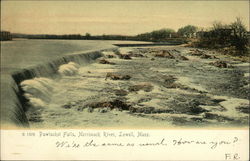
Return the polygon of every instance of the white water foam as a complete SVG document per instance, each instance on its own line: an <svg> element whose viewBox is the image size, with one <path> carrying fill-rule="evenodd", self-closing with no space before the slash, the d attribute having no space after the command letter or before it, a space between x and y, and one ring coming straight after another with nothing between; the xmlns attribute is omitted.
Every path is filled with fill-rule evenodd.
<svg viewBox="0 0 250 161"><path fill-rule="evenodd" d="M114 51L102 51L102 55L103 54L105 58L110 58L110 56L114 58L116 57L116 53L115 55Z"/></svg>
<svg viewBox="0 0 250 161"><path fill-rule="evenodd" d="M47 103L38 98L35 98L31 97L29 101L30 105L32 105L34 107L43 107L41 108L46 107Z"/></svg>
<svg viewBox="0 0 250 161"><path fill-rule="evenodd" d="M130 48L119 48L118 51L120 54L129 54L127 53L134 50Z"/></svg>
<svg viewBox="0 0 250 161"><path fill-rule="evenodd" d="M28 99L30 104L35 107L45 107L48 102L50 102L51 94L52 96L53 86L53 81L47 78L39 77L41 78L36 78L28 80L21 82L21 87L24 91L25 92L24 96Z"/></svg>
<svg viewBox="0 0 250 161"><path fill-rule="evenodd" d="M67 63L69 64L64 64L60 66L58 71L61 75L66 76L71 76L76 75L78 74L78 70L80 66L76 63L72 62Z"/></svg>
<svg viewBox="0 0 250 161"><path fill-rule="evenodd" d="M115 55L113 51L102 51L102 54L105 55Z"/></svg>

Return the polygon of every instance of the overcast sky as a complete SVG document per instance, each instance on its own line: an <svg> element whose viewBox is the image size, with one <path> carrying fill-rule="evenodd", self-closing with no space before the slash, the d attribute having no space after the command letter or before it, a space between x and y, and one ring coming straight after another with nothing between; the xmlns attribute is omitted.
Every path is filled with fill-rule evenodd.
<svg viewBox="0 0 250 161"><path fill-rule="evenodd" d="M158 29L165 28L172 28L176 30L181 27L190 24L206 28L212 25L215 20L225 23L229 23L235 20L236 17L241 17L249 30L249 1L45 1L41 2L35 1L5 1L1 3L1 29L17 33L40 34L85 34L87 31L93 35L110 34L114 34L133 35Z"/></svg>

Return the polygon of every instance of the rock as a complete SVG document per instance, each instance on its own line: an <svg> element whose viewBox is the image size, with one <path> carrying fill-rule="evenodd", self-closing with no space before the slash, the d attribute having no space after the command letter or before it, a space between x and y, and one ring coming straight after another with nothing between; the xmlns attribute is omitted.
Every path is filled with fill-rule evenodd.
<svg viewBox="0 0 250 161"><path fill-rule="evenodd" d="M168 83L172 83L176 81L176 77L175 77L172 75L164 75L162 76L164 80L164 82Z"/></svg>
<svg viewBox="0 0 250 161"><path fill-rule="evenodd" d="M99 108L107 108L111 110L115 109L124 110L129 110L130 106L130 105L123 101L118 99L114 99L116 100L109 101L93 102L86 105L87 106L90 108L94 109Z"/></svg>
<svg viewBox="0 0 250 161"><path fill-rule="evenodd" d="M153 56L158 57L166 58L170 59L174 59L175 58L172 54L171 55L169 51L163 50L164 51L160 51L160 53L157 53Z"/></svg>
<svg viewBox="0 0 250 161"><path fill-rule="evenodd" d="M239 106L241 107L236 107L236 111L237 110L240 112L248 114L250 113L250 109L249 106Z"/></svg>
<svg viewBox="0 0 250 161"><path fill-rule="evenodd" d="M101 113L105 113L111 110L109 109L111 108L104 107L105 108L101 108L97 111Z"/></svg>
<svg viewBox="0 0 250 161"><path fill-rule="evenodd" d="M107 73L105 79L106 80L109 78L113 80L128 80L132 77L129 75L121 75L113 73Z"/></svg>
<svg viewBox="0 0 250 161"><path fill-rule="evenodd" d="M119 59L128 59L126 60L132 59L129 54L122 54L118 56L121 58Z"/></svg>
<svg viewBox="0 0 250 161"><path fill-rule="evenodd" d="M216 57L211 55L203 54L201 56L202 59L216 59Z"/></svg>
<svg viewBox="0 0 250 161"><path fill-rule="evenodd" d="M101 64L108 64L115 65L115 63L107 61L108 60L102 59L98 62Z"/></svg>
<svg viewBox="0 0 250 161"><path fill-rule="evenodd" d="M131 92L135 91L136 92L140 90L145 90L143 91L148 92L152 91L153 87L150 83L141 83L139 84L130 86L130 87L127 89Z"/></svg>
<svg viewBox="0 0 250 161"><path fill-rule="evenodd" d="M145 107L144 109L143 107L143 112L144 114L148 114L152 113L152 110L153 112L155 108L153 107Z"/></svg>
<svg viewBox="0 0 250 161"><path fill-rule="evenodd" d="M175 113L188 114L197 115L204 112L208 112L209 111L199 106L204 104L199 100L194 99L190 99L179 97L181 98L176 98L170 102L169 106L173 111L173 113Z"/></svg>
<svg viewBox="0 0 250 161"><path fill-rule="evenodd" d="M190 118L190 119L196 122L204 122L203 119L204 118L197 117L194 117Z"/></svg>
<svg viewBox="0 0 250 161"><path fill-rule="evenodd" d="M114 108L116 108L124 110L129 110L129 109L131 105L128 104L120 100L117 99L112 102L111 103Z"/></svg>
<svg viewBox="0 0 250 161"><path fill-rule="evenodd" d="M207 112L206 111L203 115L203 116L205 119L218 120L220 122L229 121L233 121L234 119L233 118L229 118L218 114Z"/></svg>
<svg viewBox="0 0 250 161"><path fill-rule="evenodd" d="M86 108L83 106L79 106L75 109L78 111L82 111Z"/></svg>
<svg viewBox="0 0 250 161"><path fill-rule="evenodd" d="M167 108L165 109L161 108L163 109L158 109L154 107L148 106L143 106L137 105L135 106L131 106L129 110L131 114L132 113L141 113L148 114L163 113L168 113L172 112L172 110Z"/></svg>
<svg viewBox="0 0 250 161"><path fill-rule="evenodd" d="M175 49L171 50L178 53L180 53L180 51Z"/></svg>
<svg viewBox="0 0 250 161"><path fill-rule="evenodd" d="M174 83L166 83L165 82L164 87L169 88L179 88L185 90L186 90L189 88L179 83L172 82Z"/></svg>
<svg viewBox="0 0 250 161"><path fill-rule="evenodd" d="M228 68L232 66L228 65L225 61L215 61L217 62L208 63L211 65L221 68Z"/></svg>
<svg viewBox="0 0 250 161"><path fill-rule="evenodd" d="M70 104L66 104L66 105L61 106L66 109L70 109L72 106Z"/></svg>
<svg viewBox="0 0 250 161"><path fill-rule="evenodd" d="M153 99L151 98L142 98L138 100L138 103L148 102Z"/></svg>
<svg viewBox="0 0 250 161"><path fill-rule="evenodd" d="M121 76L117 74L113 73L107 73L105 79L106 81L108 77L109 78L113 80L119 80Z"/></svg>
<svg viewBox="0 0 250 161"><path fill-rule="evenodd" d="M107 58L114 58L116 56L112 55L106 55Z"/></svg>
<svg viewBox="0 0 250 161"><path fill-rule="evenodd" d="M132 77L129 75L125 75L121 77L121 80L128 80Z"/></svg>
<svg viewBox="0 0 250 161"><path fill-rule="evenodd" d="M149 114L153 112L154 111L154 107L132 107L128 110L132 113L140 113Z"/></svg>
<svg viewBox="0 0 250 161"><path fill-rule="evenodd" d="M128 52L130 57L144 57L144 55L142 55L142 54L130 51L131 52Z"/></svg>
<svg viewBox="0 0 250 161"><path fill-rule="evenodd" d="M196 49L191 49L189 53L188 54L196 56L201 56L205 53L203 51Z"/></svg>
<svg viewBox="0 0 250 161"><path fill-rule="evenodd" d="M195 114L199 114L204 112L208 112L208 111L200 107L196 104L192 105L190 107L190 112L188 113Z"/></svg>
<svg viewBox="0 0 250 161"><path fill-rule="evenodd" d="M95 110L91 107L88 107L87 111L91 113Z"/></svg>
<svg viewBox="0 0 250 161"><path fill-rule="evenodd" d="M115 90L114 91L117 96L125 96L129 93L125 90L121 89L117 90L119 89Z"/></svg>
<svg viewBox="0 0 250 161"><path fill-rule="evenodd" d="M179 56L180 61L181 60L185 60L183 61L188 60L190 60L186 57L181 55L182 56Z"/></svg>
<svg viewBox="0 0 250 161"><path fill-rule="evenodd" d="M226 101L226 99L211 99L211 101L215 102L217 104L221 102Z"/></svg>
<svg viewBox="0 0 250 161"><path fill-rule="evenodd" d="M62 108L69 109L73 107L75 107L79 105L79 102L77 101L74 101L70 102L66 103L68 104L62 105Z"/></svg>

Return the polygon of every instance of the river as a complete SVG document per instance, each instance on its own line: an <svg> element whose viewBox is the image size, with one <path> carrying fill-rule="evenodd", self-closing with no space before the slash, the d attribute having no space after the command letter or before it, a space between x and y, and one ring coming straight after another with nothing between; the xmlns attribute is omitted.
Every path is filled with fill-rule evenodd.
<svg viewBox="0 0 250 161"><path fill-rule="evenodd" d="M107 41L99 40L51 40L21 39L17 39L12 41L1 41L1 69L2 73L7 73L15 71L19 69L25 68L38 65L52 60L58 57L65 55L75 54L88 51L94 50L98 50L115 47L115 46L111 44L122 43L136 43L132 41L113 41L105 40ZM141 42L135 42L138 43L143 43Z"/></svg>
<svg viewBox="0 0 250 161"><path fill-rule="evenodd" d="M192 127L200 128L217 127L246 127L249 121L248 112L248 86L247 77L249 64L241 62L219 54L204 50L196 50L180 46L152 47L148 48L136 47L114 49L113 43L120 43L116 41L39 40L4 42L4 66L8 72L25 68L29 69L14 74L12 79L5 79L5 84L1 81L1 115L8 121L18 124L28 123L31 128L169 128ZM228 62L226 68L216 66L217 60ZM111 50L84 53L84 51L98 50L112 48ZM123 57L127 54L131 54L131 58ZM41 65L40 67L29 68L37 65Z"/></svg>
<svg viewBox="0 0 250 161"><path fill-rule="evenodd" d="M21 81L35 77L47 76L56 73L58 66L64 63L71 61L72 58L83 62L80 64L88 64L92 60L97 58L101 53L90 54L90 52L110 48L116 48L113 44L120 43L136 43L131 41L113 41L91 40L42 40L20 39L15 39L12 41L1 41L1 119L2 123L4 122L18 124L24 124L26 121L25 116L22 105L23 107L22 93L18 86ZM138 43L146 43L144 42L135 42ZM89 54L83 54L88 52Z"/></svg>

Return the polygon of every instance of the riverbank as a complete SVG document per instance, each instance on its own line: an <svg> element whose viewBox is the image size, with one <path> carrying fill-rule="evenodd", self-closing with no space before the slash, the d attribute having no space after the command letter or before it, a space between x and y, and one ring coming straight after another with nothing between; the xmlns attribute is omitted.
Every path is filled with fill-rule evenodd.
<svg viewBox="0 0 250 161"><path fill-rule="evenodd" d="M211 47L207 46L205 47L201 45L198 44L200 43L196 41L198 40L192 40L187 44L183 46L194 48L197 48L203 50L209 50L209 51L217 54L227 56L225 57L230 57L234 60L243 61L241 62L246 62L250 63L250 45L246 46L246 50L245 50L244 54L242 54L233 47L223 47L223 46L215 48L210 46Z"/></svg>

